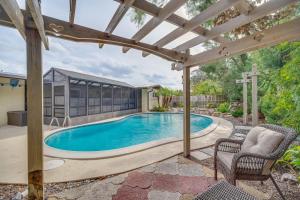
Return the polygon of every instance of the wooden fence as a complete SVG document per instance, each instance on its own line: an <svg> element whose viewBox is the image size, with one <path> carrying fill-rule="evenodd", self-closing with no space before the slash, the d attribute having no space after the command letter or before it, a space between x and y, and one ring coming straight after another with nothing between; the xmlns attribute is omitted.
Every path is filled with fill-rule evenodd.
<svg viewBox="0 0 300 200"><path fill-rule="evenodd" d="M191 96L191 100L190 98L191 103L191 107L205 108L214 107L215 107L221 103L226 101L226 100L225 96L221 95L214 96L206 95L203 95L199 96ZM174 96L172 99L172 100L170 105L173 107L179 107L183 105L183 96Z"/></svg>

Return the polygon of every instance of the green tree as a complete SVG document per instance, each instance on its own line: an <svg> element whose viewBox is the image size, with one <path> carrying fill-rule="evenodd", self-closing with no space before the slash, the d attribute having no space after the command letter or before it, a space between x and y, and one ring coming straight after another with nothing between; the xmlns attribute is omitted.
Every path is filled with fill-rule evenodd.
<svg viewBox="0 0 300 200"><path fill-rule="evenodd" d="M219 95L223 94L223 90L219 83L215 81L211 80L208 79L198 83L192 86L193 95Z"/></svg>
<svg viewBox="0 0 300 200"><path fill-rule="evenodd" d="M167 108L169 107L172 100L173 96L180 96L182 95L182 91L180 90L175 90L165 87L161 87L160 89L155 92L155 96L156 95L158 99L158 103L160 106L161 104L163 108ZM160 102L160 97L162 97L162 102Z"/></svg>
<svg viewBox="0 0 300 200"><path fill-rule="evenodd" d="M292 43L283 43L275 47L269 48L259 51L254 55L259 63L262 71L260 88L262 95L260 100L261 112L265 115L267 122L283 125L295 128L299 133L300 129L300 72L299 68L300 64L300 42L296 42ZM277 56L270 56L269 59L265 59L267 55L269 55L272 53Z"/></svg>

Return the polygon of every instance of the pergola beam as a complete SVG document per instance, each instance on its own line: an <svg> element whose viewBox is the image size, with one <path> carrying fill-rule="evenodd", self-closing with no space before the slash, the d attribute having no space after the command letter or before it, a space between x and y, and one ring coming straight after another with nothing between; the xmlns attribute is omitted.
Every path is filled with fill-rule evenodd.
<svg viewBox="0 0 300 200"><path fill-rule="evenodd" d="M227 58L232 56L237 55L258 49L270 46L286 41L294 41L300 39L300 17L291 21L274 27L243 38L220 46L220 47L195 55L189 57L187 61L184 63L185 67L197 66L213 62L223 58Z"/></svg>
<svg viewBox="0 0 300 200"><path fill-rule="evenodd" d="M155 16L146 23L132 38L132 39L136 41L140 41L141 40L157 27L160 24L177 10L185 3L186 3L187 0L170 0L160 11L157 16ZM128 47L124 47L123 49L123 53L126 53L129 49Z"/></svg>
<svg viewBox="0 0 300 200"><path fill-rule="evenodd" d="M198 36L174 48L174 50L181 51L191 48L217 36L221 34L229 32L239 27L249 23L265 16L273 12L278 10L283 7L287 6L289 4L298 2L298 0L271 0L254 9L247 15L242 14L237 17L234 18L223 24L216 26L213 28L205 35L207 37L199 36Z"/></svg>
<svg viewBox="0 0 300 200"><path fill-rule="evenodd" d="M160 47L162 47L166 45L175 40L181 36L193 30L203 23L223 12L230 8L231 7L238 4L239 2L243 2L245 0L222 0L224 1L219 1L209 7L205 10L201 12L190 20L191 21L188 21L183 28L180 27L174 30L170 33L159 40L155 43L153 45ZM144 57L148 55L150 55L144 52L143 53ZM202 35L198 37L203 37L204 40L206 36L202 36Z"/></svg>
<svg viewBox="0 0 300 200"><path fill-rule="evenodd" d="M6 13L9 17L10 19L13 23L16 28L20 33L23 38L26 39L25 32L24 21L24 17L20 9L16 0L8 0L10 1L4 0L0 0L0 4L3 8Z"/></svg>
<svg viewBox="0 0 300 200"><path fill-rule="evenodd" d="M148 52L171 61L175 61L183 62L186 58L186 54L163 48L159 48L152 45L140 42L135 42L134 40L125 38L111 34L112 35L96 30L75 24L74 23L72 27L69 22L64 21L53 18L47 16L43 16L43 20L45 24L45 32L47 35L72 41L81 42L100 43L116 45L121 46L125 46L137 49ZM6 13L2 12L0 6L0 24L11 27L15 27L14 25ZM32 24L32 27L35 27L35 24Z"/></svg>
<svg viewBox="0 0 300 200"><path fill-rule="evenodd" d="M154 16L158 16L158 14L162 8L160 8L153 4L147 1L143 0L135 0L135 1L132 5L133 8L140 10L150 15ZM183 18L175 14L171 14L166 20L168 22L179 27L184 28L185 24L189 21ZM204 35L208 30L204 28L199 25L199 26L192 31L194 33L198 35ZM213 40L219 43L224 43L230 41L225 38L220 36L215 37L217 38L213 38ZM114 0L120 3L122 3L122 0Z"/></svg>
<svg viewBox="0 0 300 200"><path fill-rule="evenodd" d="M120 4L113 16L108 25L106 29L105 28L105 32L110 33L112 33L115 29L128 10L135 0L124 0L124 2ZM99 44L99 47L102 48L104 44L100 43L102 44Z"/></svg>
<svg viewBox="0 0 300 200"><path fill-rule="evenodd" d="M69 19L70 24L73 25L74 23L75 18L76 6L76 0L70 0L69 2L70 6L70 10Z"/></svg>
<svg viewBox="0 0 300 200"><path fill-rule="evenodd" d="M38 31L45 48L48 50L49 50L48 40L46 34L45 35L44 23L43 18L41 12L40 5L38 1L39 0L26 0L26 2L28 6L32 17L36 27Z"/></svg>

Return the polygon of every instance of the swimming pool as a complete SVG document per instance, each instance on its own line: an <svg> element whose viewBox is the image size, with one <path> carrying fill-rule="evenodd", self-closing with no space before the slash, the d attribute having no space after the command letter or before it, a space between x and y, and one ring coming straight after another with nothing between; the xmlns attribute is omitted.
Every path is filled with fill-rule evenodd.
<svg viewBox="0 0 300 200"><path fill-rule="evenodd" d="M60 150L77 151L102 151L118 149L167 138L182 138L183 113L147 113L145 114L138 114L126 117L120 120L109 122L86 125L67 129L56 132L45 139L45 143L49 146ZM191 132L194 133L198 132L206 128L214 121L210 118L198 115L191 114Z"/></svg>

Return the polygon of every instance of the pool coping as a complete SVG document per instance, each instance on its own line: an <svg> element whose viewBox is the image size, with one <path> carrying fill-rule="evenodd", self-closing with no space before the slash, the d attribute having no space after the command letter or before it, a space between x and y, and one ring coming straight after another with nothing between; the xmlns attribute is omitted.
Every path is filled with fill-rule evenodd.
<svg viewBox="0 0 300 200"><path fill-rule="evenodd" d="M98 151L90 151L86 152L80 151L73 151L63 150L48 146L45 142L45 139L51 135L56 133L60 131L74 128L96 124L108 123L109 122L118 121L132 116L142 114L140 113L137 113L124 116L98 121L70 127L66 127L44 132L44 136L43 140L44 146L44 155L49 157L56 158L69 159L80 160L84 160L103 159L117 157L135 153L153 148L164 145L176 142L183 141L183 139L179 138L172 137L166 138L159 140L152 141L127 147L112 150ZM206 128L200 131L196 132L191 135L191 139L199 138L204 136L214 131L217 127L219 123L218 118L214 118L210 116L191 113L194 115L206 117L211 119L212 123ZM181 114L181 112L166 112L164 113ZM150 114L153 113L160 113L158 112L146 112Z"/></svg>

